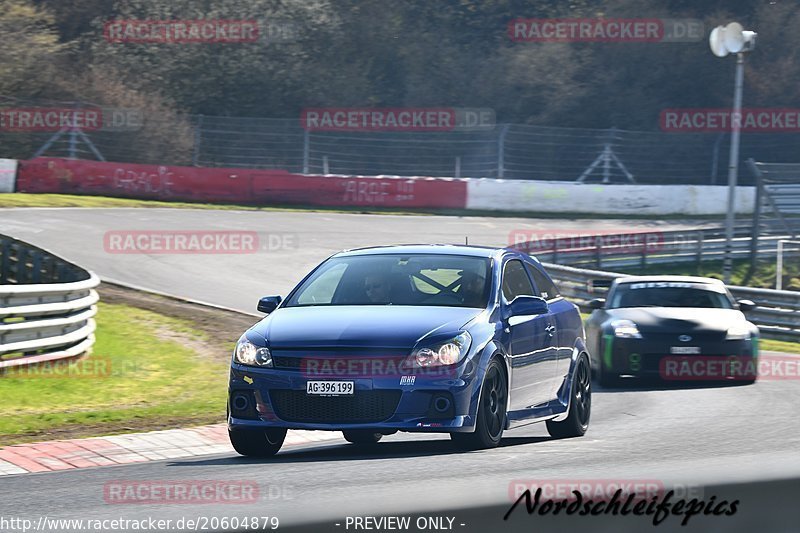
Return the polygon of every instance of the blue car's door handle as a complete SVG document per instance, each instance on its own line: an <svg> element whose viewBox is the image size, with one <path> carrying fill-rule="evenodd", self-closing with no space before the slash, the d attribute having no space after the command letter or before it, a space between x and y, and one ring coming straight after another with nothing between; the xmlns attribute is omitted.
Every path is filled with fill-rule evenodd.
<svg viewBox="0 0 800 533"><path fill-rule="evenodd" d="M546 327L545 330L549 335L551 337L553 337L556 330L556 328L554 325L550 325Z"/></svg>

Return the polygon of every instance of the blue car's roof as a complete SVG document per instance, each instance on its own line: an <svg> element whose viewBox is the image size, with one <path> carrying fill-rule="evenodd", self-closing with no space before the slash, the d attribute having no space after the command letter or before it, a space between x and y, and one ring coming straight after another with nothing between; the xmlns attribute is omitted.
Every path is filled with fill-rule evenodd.
<svg viewBox="0 0 800 533"><path fill-rule="evenodd" d="M418 245L397 245L369 247L343 251L335 255L340 256L375 255L380 254L424 254L447 255L456 255L482 257L490 258L503 253L519 253L519 252L503 248L499 248L480 246L441 244L422 244Z"/></svg>

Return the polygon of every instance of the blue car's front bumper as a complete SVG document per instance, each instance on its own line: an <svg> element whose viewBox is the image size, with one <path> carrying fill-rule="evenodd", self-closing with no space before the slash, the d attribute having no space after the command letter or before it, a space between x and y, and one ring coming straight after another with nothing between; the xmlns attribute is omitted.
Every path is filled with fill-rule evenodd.
<svg viewBox="0 0 800 533"><path fill-rule="evenodd" d="M229 429L238 430L265 428L278 428L318 430L372 429L388 431L463 432L474 431L476 402L481 381L477 379L474 364L467 362L451 372L440 375L415 374L410 384L405 380L401 386L401 376L310 377L295 371L257 368L233 365L230 371L228 421ZM354 382L353 396L315 396L306 394L306 385L309 380L322 381L329 380ZM441 409L445 403L449 404L447 409Z"/></svg>

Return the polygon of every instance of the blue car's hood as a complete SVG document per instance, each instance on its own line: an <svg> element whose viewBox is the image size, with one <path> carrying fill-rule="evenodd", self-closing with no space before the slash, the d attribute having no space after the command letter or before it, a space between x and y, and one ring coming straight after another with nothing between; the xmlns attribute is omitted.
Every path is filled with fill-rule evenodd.
<svg viewBox="0 0 800 533"><path fill-rule="evenodd" d="M250 333L264 337L272 348L325 347L387 347L411 349L417 340L434 331L441 333L455 332L483 311L479 309L451 307L383 306L320 306L308 307L280 308L253 327Z"/></svg>

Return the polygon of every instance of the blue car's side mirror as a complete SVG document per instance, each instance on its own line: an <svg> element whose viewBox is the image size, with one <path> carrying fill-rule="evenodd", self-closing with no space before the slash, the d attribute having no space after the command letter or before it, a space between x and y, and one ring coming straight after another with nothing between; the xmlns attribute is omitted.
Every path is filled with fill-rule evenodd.
<svg viewBox="0 0 800 533"><path fill-rule="evenodd" d="M260 312L266 313L268 314L274 311L278 306L282 300L281 296L267 296L260 299L258 303L257 310Z"/></svg>
<svg viewBox="0 0 800 533"><path fill-rule="evenodd" d="M534 315L545 314L549 312L548 304L543 298L534 296L518 296L513 300L509 306L509 316L515 316Z"/></svg>

